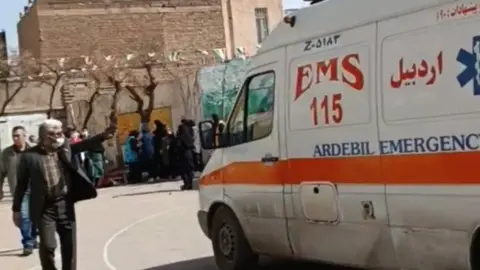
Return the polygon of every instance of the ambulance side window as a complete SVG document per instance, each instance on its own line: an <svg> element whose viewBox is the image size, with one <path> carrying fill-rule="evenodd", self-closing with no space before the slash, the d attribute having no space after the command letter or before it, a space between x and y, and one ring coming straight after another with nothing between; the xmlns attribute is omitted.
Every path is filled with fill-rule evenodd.
<svg viewBox="0 0 480 270"><path fill-rule="evenodd" d="M230 137L230 145L236 145L264 138L271 134L273 127L273 120L275 75L273 71L269 71L249 77L242 89L232 114L228 125Z"/></svg>

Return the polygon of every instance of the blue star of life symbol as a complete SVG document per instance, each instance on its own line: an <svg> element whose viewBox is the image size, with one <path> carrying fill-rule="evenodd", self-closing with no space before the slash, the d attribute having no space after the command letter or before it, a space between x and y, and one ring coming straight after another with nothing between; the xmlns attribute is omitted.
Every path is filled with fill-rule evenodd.
<svg viewBox="0 0 480 270"><path fill-rule="evenodd" d="M464 65L465 69L457 76L457 80L461 87L463 87L468 83L473 80L473 95L480 95L480 36L475 36L472 40L472 52L469 52L462 48L458 52L456 60Z"/></svg>

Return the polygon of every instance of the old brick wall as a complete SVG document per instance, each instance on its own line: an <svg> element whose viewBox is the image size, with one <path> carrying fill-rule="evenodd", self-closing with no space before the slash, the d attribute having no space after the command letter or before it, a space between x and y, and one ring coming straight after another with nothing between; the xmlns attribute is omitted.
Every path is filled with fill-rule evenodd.
<svg viewBox="0 0 480 270"><path fill-rule="evenodd" d="M167 107L165 106L171 107L173 125L177 126L180 122L182 116L190 117L196 119L198 115L200 100L199 101L200 96L196 84L196 75L197 67L189 68L179 68L169 67L170 71L179 76L172 77L162 73L158 70L155 71L162 80L155 90L155 94L154 107L156 108ZM122 91L117 108L119 113L135 112L137 104L131 100L127 91ZM141 88L138 88L138 93L140 93L144 99L144 109L147 105L148 99L141 91Z"/></svg>
<svg viewBox="0 0 480 270"><path fill-rule="evenodd" d="M19 36L27 36L36 39L29 32L34 31L23 26L34 22L34 14L38 15L39 26L40 54L42 58L55 58L69 56L76 56L90 54L93 49L98 49L107 54L122 54L129 52L143 50L155 43L155 49L160 52L183 51L193 48L207 50L225 47L223 19L220 0L160 1L161 0L137 1L128 3L111 0L112 4L106 9L103 1L54 0L56 1L39 0L19 24ZM38 46L33 41L31 46Z"/></svg>
<svg viewBox="0 0 480 270"><path fill-rule="evenodd" d="M8 59L8 50L6 36L6 32L4 31L0 31L0 61L4 61Z"/></svg>
<svg viewBox="0 0 480 270"><path fill-rule="evenodd" d="M51 87L45 83L35 82L30 82L23 88L17 94L8 104L5 112L11 114L17 113L40 112L49 110L49 100L51 91ZM12 95L18 87L19 83L20 82L11 79L8 83L4 82L0 83L0 106L4 104L8 96ZM53 109L62 109L63 107L61 100L61 93L57 90L54 95L53 104Z"/></svg>
<svg viewBox="0 0 480 270"><path fill-rule="evenodd" d="M190 74L201 66L211 64L211 60L207 61L194 50L201 50L210 51L216 48L225 48L225 34L221 0L139 0L130 2L111 0L109 7L105 8L105 0L38 0L18 25L34 21L38 18L39 37L35 39L30 33L33 29L19 28L20 35L24 34L34 39L31 44L35 45L34 40L41 40L39 52L42 58L56 58L68 56L76 56L89 54L96 49L106 54L123 54L141 50L153 43L160 53L169 53L173 51L179 51L189 64L184 67L174 68L176 75L180 77L186 74ZM157 95L158 102L169 103L173 109L182 105L171 103L183 101L177 96L168 94L167 96ZM156 70L163 89L167 84L178 85L166 72ZM121 104L122 111L133 111L135 106L127 97ZM178 109L174 115L185 114L185 109ZM84 101L82 106L78 106L76 115L81 114L79 107L85 107Z"/></svg>
<svg viewBox="0 0 480 270"><path fill-rule="evenodd" d="M197 49L211 51L217 48L225 48L225 35L223 25L223 18L221 8L207 12L193 12L171 13L166 13L164 20L164 32L165 48L166 52L174 51L187 52L193 53ZM186 54L185 58L190 58L193 56Z"/></svg>
<svg viewBox="0 0 480 270"><path fill-rule="evenodd" d="M164 81L156 87L154 108L171 107L171 111L174 129L179 123L182 116L197 118L200 101L200 97L196 83L196 67L185 68L177 67L169 67L171 72L177 75L174 79L158 69L154 72ZM90 105L88 101L95 90L93 85L84 79L70 79L65 82L70 85L66 88L62 88L60 84L55 92L53 106L61 114L54 114L54 118L60 118L64 121L72 120L78 128L82 127ZM36 82L30 82L26 87L21 89L12 101L8 104L6 113L11 114L24 113L45 112L49 110L49 99L52 87L44 83ZM87 126L92 135L103 131L109 123L110 107L112 103L113 88L105 86L99 90L100 95L92 103L93 112ZM137 105L130 97L126 90L122 90L117 107L118 114L136 111ZM11 95L19 84L12 79L8 84L0 82L0 105L4 104L7 96ZM115 141L106 142L108 160L115 165L121 154ZM64 95L62 89L70 89L73 94L70 105L64 106ZM142 94L146 105L149 99ZM141 95L141 87L138 91Z"/></svg>
<svg viewBox="0 0 480 270"><path fill-rule="evenodd" d="M3 66L6 62L7 64L8 56L8 51L7 46L6 33L5 31L1 31L0 34L0 66ZM0 71L0 77L3 77L8 76L8 71L3 68Z"/></svg>
<svg viewBox="0 0 480 270"><path fill-rule="evenodd" d="M116 7L130 7L135 6L158 7L177 7L200 6L205 6L220 5L221 0L137 0L133 1L117 0L91 0L87 1L83 0L37 0L37 4L43 8L56 9L72 9L93 8Z"/></svg>
<svg viewBox="0 0 480 270"><path fill-rule="evenodd" d="M19 45L19 52L24 55L28 52L30 54L34 57L39 58L40 56L40 48L41 42L39 25L38 14L38 9L36 5L33 5L29 10L29 11L25 13L21 19L17 24L18 39Z"/></svg>
<svg viewBox="0 0 480 270"><path fill-rule="evenodd" d="M25 36L32 39L32 46L38 46L38 57L45 58L73 57L90 54L94 49L106 54L123 54L143 50L153 44L157 52L166 54L178 50L188 63L170 67L177 78L173 78L164 70L154 70L161 82L156 90L155 107L171 106L172 110L173 124L178 125L182 116L196 114L188 112L191 102L186 105L178 83L193 82L191 74L201 66L211 64L211 59L205 61L207 57L199 55L195 50L210 50L225 47L225 38L223 18L220 0L170 0L166 1L140 0L134 1L134 6L121 1L111 0L111 5L106 9L103 0L80 1L76 0L37 0L33 8L24 17L19 25L19 36ZM93 103L93 113L88 125L91 134L100 132L106 127L112 99L113 89L107 87L101 90L101 94ZM80 88L75 90L75 96L71 106L66 107L67 116L79 126L83 125L83 119L89 106L87 101L93 92L92 88ZM44 96L37 98L37 103L32 107L32 102L28 96L17 97L12 104L16 110L47 109L45 99L49 96L43 92ZM136 110L136 104L131 100L126 91L122 91L118 106L118 113L132 112ZM114 143L110 143L108 150L109 159L113 160L120 154ZM20 26L34 21L32 13L38 15L38 31ZM55 105L63 108L60 90L55 98ZM22 91L32 93L32 97L37 97L37 93L42 90L34 88ZM25 44L23 51L36 52ZM2 93L0 88L0 102ZM37 44L34 40L41 41Z"/></svg>
<svg viewBox="0 0 480 270"><path fill-rule="evenodd" d="M56 58L70 56L88 55L94 50L99 49L105 54L113 54L120 55L139 50L148 43L153 43L157 46L159 50L163 50L163 37L162 14L102 14L86 16L81 15L69 16L41 16L41 33L43 41L41 45L42 57L47 58Z"/></svg>
<svg viewBox="0 0 480 270"><path fill-rule="evenodd" d="M182 70L171 70L180 75L175 79L169 78L164 74L157 70L157 74L165 80L156 87L155 93L154 108L171 107L172 122L174 130L179 125L182 116L190 117L197 119L196 115L199 110L200 96L198 92L198 88L194 88L196 72ZM92 105L93 112L87 126L91 134L95 134L103 131L109 123L109 115L113 97L114 89L110 87L100 88L100 94L94 101ZM76 92L75 100L72 105L75 109L75 114L78 118L77 123L83 123L85 112L89 106L87 101L93 93L94 89L83 89ZM126 90L121 91L117 106L117 114L136 112L137 104L130 97ZM122 154L116 140L105 143L108 160L113 164L117 164ZM138 88L138 92L143 98L146 109L148 98L142 94L141 88ZM183 85L180 88L179 84Z"/></svg>
<svg viewBox="0 0 480 270"><path fill-rule="evenodd" d="M172 109L173 121L175 125L179 124L181 116L185 116L192 117L196 116L198 108L196 106L199 96L195 87L196 81L196 72L197 68L185 69L180 68L174 69L172 66L171 72L179 75L174 78L168 76L158 70L154 71L162 80L155 90L155 100L154 104L155 108L170 106ZM73 116L76 126L81 127L89 106L88 102L95 90L94 84L86 79L68 79L64 82L70 86L62 89L62 85L58 85L55 91L53 102L53 109L60 110L66 110L68 114L73 112ZM9 114L48 111L49 107L49 100L52 89L50 85L37 81L33 81L25 85L8 104L5 113ZM99 89L100 96L95 99L93 106L93 114L89 124L89 128L99 131L105 128L108 123L108 117L112 100L113 90L110 86L106 85ZM129 96L127 90L122 90L117 107L117 112L121 113L136 112L137 105ZM15 93L15 89L19 86L19 82L9 78L8 83L4 82L0 82L0 106L3 105L7 98ZM63 89L69 89L72 93L72 98L68 101L73 105L71 110L64 107L65 95ZM144 99L145 109L147 105L148 99L142 92L142 88L138 87L138 92Z"/></svg>

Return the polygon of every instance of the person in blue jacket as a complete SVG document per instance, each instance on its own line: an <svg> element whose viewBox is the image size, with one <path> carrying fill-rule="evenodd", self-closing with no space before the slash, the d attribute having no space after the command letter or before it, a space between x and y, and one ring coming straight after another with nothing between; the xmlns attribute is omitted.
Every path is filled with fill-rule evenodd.
<svg viewBox="0 0 480 270"><path fill-rule="evenodd" d="M135 130L131 130L129 134L124 149L125 162L128 167L128 173L127 177L128 183L138 183L141 181L142 175L141 169L139 165L139 157L140 147L139 136L139 132Z"/></svg>
<svg viewBox="0 0 480 270"><path fill-rule="evenodd" d="M156 166L154 158L155 151L154 146L154 139L147 125L148 124L142 124L141 145L140 157L140 161L142 165L142 172L148 172L148 177L147 179L156 177Z"/></svg>

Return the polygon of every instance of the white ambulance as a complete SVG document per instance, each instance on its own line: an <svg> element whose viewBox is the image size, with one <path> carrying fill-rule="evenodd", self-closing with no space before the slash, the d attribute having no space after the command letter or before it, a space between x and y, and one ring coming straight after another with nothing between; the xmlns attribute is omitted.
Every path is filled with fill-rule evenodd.
<svg viewBox="0 0 480 270"><path fill-rule="evenodd" d="M369 269L476 270L480 268L480 1L428 0L329 0L310 6L287 16L270 35L253 61L218 144L212 145L211 122L201 122L204 148L216 148L200 179L200 210L197 216L202 229L212 241L217 265L222 270L249 270L261 254L363 267Z"/></svg>

